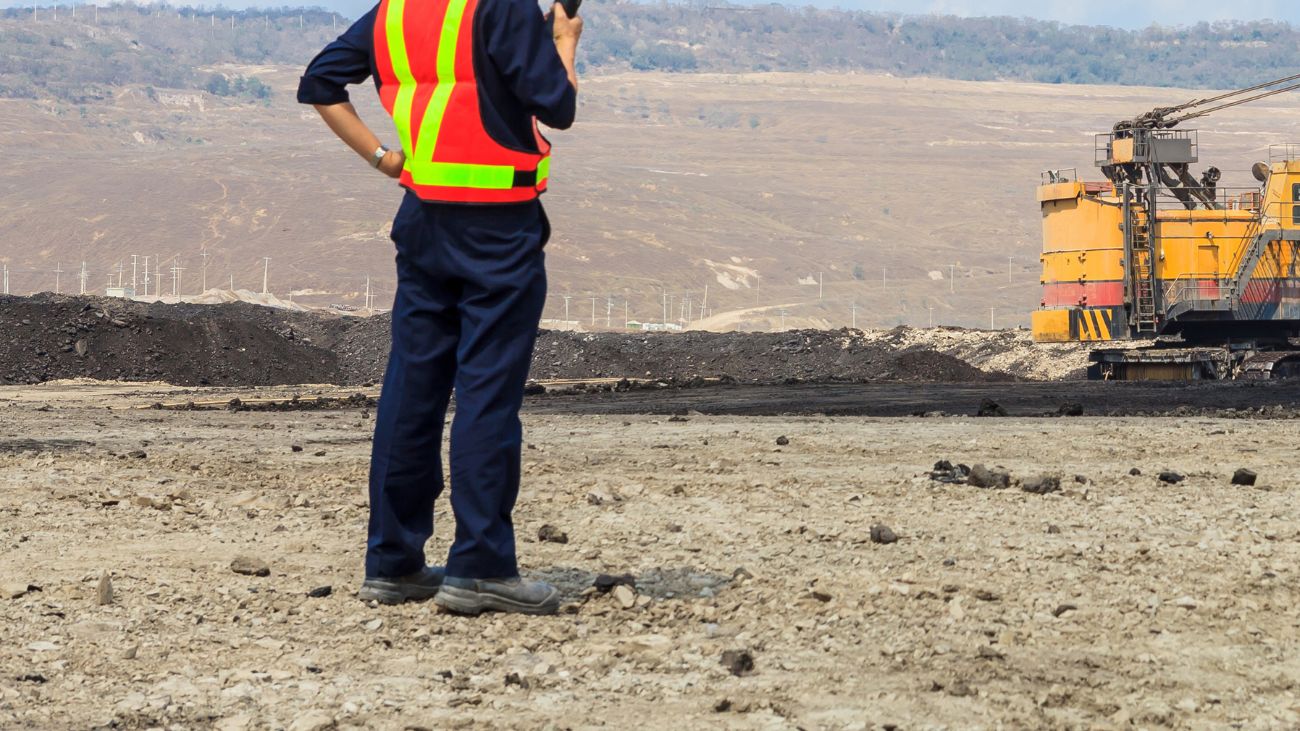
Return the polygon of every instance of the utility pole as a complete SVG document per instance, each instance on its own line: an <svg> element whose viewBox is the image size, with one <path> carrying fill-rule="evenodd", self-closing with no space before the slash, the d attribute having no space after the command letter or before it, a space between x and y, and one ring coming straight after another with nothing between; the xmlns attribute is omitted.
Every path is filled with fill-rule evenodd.
<svg viewBox="0 0 1300 731"><path fill-rule="evenodd" d="M184 269L181 265L181 261L177 258L172 268L173 278L173 296L179 300L180 294L180 277Z"/></svg>
<svg viewBox="0 0 1300 731"><path fill-rule="evenodd" d="M564 312L564 321L567 323L570 319L570 312L569 305L571 297L570 295L561 295L564 300L565 305Z"/></svg>
<svg viewBox="0 0 1300 731"><path fill-rule="evenodd" d="M629 304L625 299L625 321L624 330L628 330L630 323L630 313Z"/></svg>
<svg viewBox="0 0 1300 731"><path fill-rule="evenodd" d="M9 270L7 264L3 264L3 294L7 296L10 294L10 283Z"/></svg>
<svg viewBox="0 0 1300 731"><path fill-rule="evenodd" d="M592 297L591 300L592 304L592 308L591 325L594 327L596 324L596 308L598 297Z"/></svg>
<svg viewBox="0 0 1300 731"><path fill-rule="evenodd" d="M950 264L950 294L955 294L955 264Z"/></svg>
<svg viewBox="0 0 1300 731"><path fill-rule="evenodd" d="M668 296L665 290L663 294L663 322L666 328L668 322Z"/></svg>
<svg viewBox="0 0 1300 731"><path fill-rule="evenodd" d="M1014 257L1009 255L1008 260L1008 281L1009 285L1013 283L1013 276L1012 269Z"/></svg>
<svg viewBox="0 0 1300 731"><path fill-rule="evenodd" d="M990 308L990 331L995 329L995 308Z"/></svg>
<svg viewBox="0 0 1300 731"><path fill-rule="evenodd" d="M201 270L201 284L203 293L207 291L206 268L208 259L210 255L205 248L201 252L202 261Z"/></svg>
<svg viewBox="0 0 1300 731"><path fill-rule="evenodd" d="M365 305L365 309L370 310L372 309L372 299L371 278L368 274L366 278Z"/></svg>
<svg viewBox="0 0 1300 731"><path fill-rule="evenodd" d="M856 300L854 299L851 304L852 318L852 329L857 330L857 325L856 314L858 309L856 304Z"/></svg>
<svg viewBox="0 0 1300 731"><path fill-rule="evenodd" d="M819 284L819 301L824 299L824 272L819 272L818 282Z"/></svg>
<svg viewBox="0 0 1300 731"><path fill-rule="evenodd" d="M233 273L232 275L231 273L229 282L230 286L230 290L232 293L236 290L235 289L233 281Z"/></svg>
<svg viewBox="0 0 1300 731"><path fill-rule="evenodd" d="M118 280L117 286L120 290L123 286L124 264L120 261L117 266ZM132 296L135 296L134 287L135 286L133 281ZM110 272L110 283L112 281Z"/></svg>
<svg viewBox="0 0 1300 731"><path fill-rule="evenodd" d="M85 295L86 293L88 276L87 269L87 265L84 260L81 265L80 284L80 294Z"/></svg>
<svg viewBox="0 0 1300 731"><path fill-rule="evenodd" d="M756 275L756 306L761 303L761 275Z"/></svg>
<svg viewBox="0 0 1300 731"><path fill-rule="evenodd" d="M149 268L149 261L150 257L146 255L143 257L144 281L144 288L142 296L148 297L150 279ZM134 274L132 279L134 280ZM133 288L134 286L134 281L133 282Z"/></svg>
<svg viewBox="0 0 1300 731"><path fill-rule="evenodd" d="M133 271L132 284L132 290L135 291L138 286L137 267L138 255L133 254L131 254ZM120 280L119 285L120 287Z"/></svg>
<svg viewBox="0 0 1300 731"><path fill-rule="evenodd" d="M787 310L782 309L779 311L781 318L781 331L786 331L786 320Z"/></svg>
<svg viewBox="0 0 1300 731"><path fill-rule="evenodd" d="M57 263L55 272L56 276L55 290L55 294L60 294L60 278L63 271L61 268L61 263Z"/></svg>
<svg viewBox="0 0 1300 731"><path fill-rule="evenodd" d="M887 268L882 268L882 290L887 290Z"/></svg>
<svg viewBox="0 0 1300 731"><path fill-rule="evenodd" d="M269 263L271 259L268 257L264 257L264 278L262 295L269 295Z"/></svg>
<svg viewBox="0 0 1300 731"><path fill-rule="evenodd" d="M155 271L154 273L156 278L155 297L162 298L162 292L164 273L163 271L161 257L155 255Z"/></svg>
<svg viewBox="0 0 1300 731"><path fill-rule="evenodd" d="M933 329L934 325L933 314L934 308L932 305L928 306L929 314L929 328Z"/></svg>
<svg viewBox="0 0 1300 731"><path fill-rule="evenodd" d="M608 329L612 328L612 296L607 296L607 307L606 328Z"/></svg>

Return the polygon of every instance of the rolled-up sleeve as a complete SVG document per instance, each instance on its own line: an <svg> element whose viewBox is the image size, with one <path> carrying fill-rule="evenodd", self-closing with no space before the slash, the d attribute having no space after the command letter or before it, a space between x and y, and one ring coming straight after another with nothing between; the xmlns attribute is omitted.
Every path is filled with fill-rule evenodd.
<svg viewBox="0 0 1300 731"><path fill-rule="evenodd" d="M330 105L348 102L350 98L346 86L361 83L372 75L374 25L377 12L377 6L357 20L349 29L323 49L311 62L300 80L297 96L298 103L318 105Z"/></svg>
<svg viewBox="0 0 1300 731"><path fill-rule="evenodd" d="M535 0L501 0L490 4L486 27L487 54L521 105L542 123L554 129L567 129L573 124L576 113L576 94L558 54L550 28Z"/></svg>

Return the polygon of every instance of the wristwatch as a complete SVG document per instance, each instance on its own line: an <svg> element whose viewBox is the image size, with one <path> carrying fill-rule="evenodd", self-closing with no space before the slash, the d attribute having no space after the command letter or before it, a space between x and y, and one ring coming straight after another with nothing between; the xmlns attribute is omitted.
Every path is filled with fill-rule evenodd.
<svg viewBox="0 0 1300 731"><path fill-rule="evenodd" d="M371 164L375 169L379 168L390 149L382 145L372 154Z"/></svg>

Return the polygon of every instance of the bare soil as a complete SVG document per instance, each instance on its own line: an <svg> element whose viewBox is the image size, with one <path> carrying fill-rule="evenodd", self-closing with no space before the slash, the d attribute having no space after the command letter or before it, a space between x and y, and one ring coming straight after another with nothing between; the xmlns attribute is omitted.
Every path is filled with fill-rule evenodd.
<svg viewBox="0 0 1300 731"><path fill-rule="evenodd" d="M525 571L561 585L569 606L557 618L452 617L426 604L374 608L358 601L366 504L364 489L371 418L365 409L281 413L131 410L176 393L172 387L60 385L0 389L0 546L0 728L516 728L955 729L978 728L1293 728L1300 723L1297 570L1296 421L1203 418L1031 419L572 415L528 413L525 486L516 516ZM1063 478L1062 492L1044 495L940 483L928 475L937 459L1005 466L1018 479L1048 473ZM588 589L598 574L632 574L637 590L598 594ZM444 556L452 523L443 500L430 557ZM240 555L267 562L269 577L235 574L230 565ZM1229 477L1242 466L1260 473L1258 487L1231 486ZM566 544L536 540L544 524L568 535ZM898 542L871 542L877 524L890 526ZM1187 476L1180 485L1161 483L1156 474L1171 468ZM102 576L110 576L112 603L100 605Z"/></svg>

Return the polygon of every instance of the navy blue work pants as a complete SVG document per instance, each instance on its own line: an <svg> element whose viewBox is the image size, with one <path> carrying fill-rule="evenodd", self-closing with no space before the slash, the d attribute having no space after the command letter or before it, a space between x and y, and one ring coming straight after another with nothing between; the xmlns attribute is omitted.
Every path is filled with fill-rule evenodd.
<svg viewBox="0 0 1300 731"><path fill-rule="evenodd" d="M426 204L408 192L393 224L392 237L397 249L398 286L392 317L392 348L377 415L369 488L370 512L366 573L370 577L398 577L412 574L425 566L424 545L432 535L434 502L444 488L441 446L449 400L454 389L456 401L450 444L451 504L457 525L446 566L448 576L468 578L504 578L518 575L512 512L519 491L522 431L518 416L547 289L543 249L551 232L541 203L503 206L467 206Z"/></svg>

